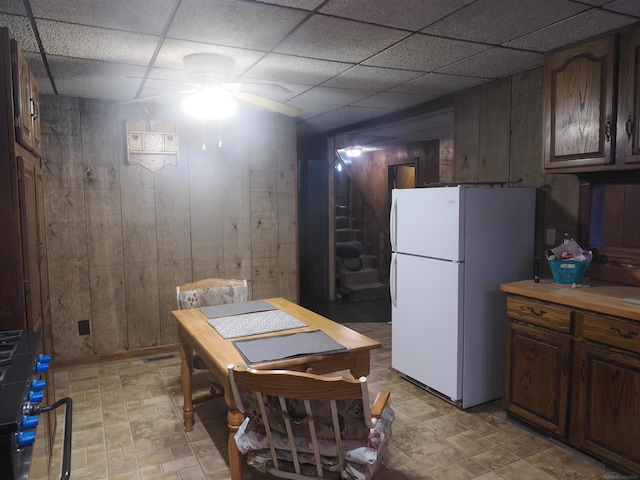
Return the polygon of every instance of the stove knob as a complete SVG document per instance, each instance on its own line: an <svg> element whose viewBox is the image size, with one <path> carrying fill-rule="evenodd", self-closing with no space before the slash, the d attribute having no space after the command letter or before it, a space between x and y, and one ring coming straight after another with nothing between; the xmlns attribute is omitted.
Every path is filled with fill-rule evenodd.
<svg viewBox="0 0 640 480"><path fill-rule="evenodd" d="M34 365L33 370L33 374L47 372L49 368L49 363L46 363L38 362Z"/></svg>
<svg viewBox="0 0 640 480"><path fill-rule="evenodd" d="M39 380L33 379L31 385L31 390L34 391L43 391L46 386L46 381L44 380Z"/></svg>
<svg viewBox="0 0 640 480"><path fill-rule="evenodd" d="M23 429L28 430L34 429L37 427L38 423L38 417L36 416L31 416L23 415L22 420L22 425Z"/></svg>
<svg viewBox="0 0 640 480"><path fill-rule="evenodd" d="M38 403L42 402L43 398L43 392L36 392L30 391L29 394L29 401L32 403Z"/></svg>
<svg viewBox="0 0 640 480"><path fill-rule="evenodd" d="M24 448L32 445L35 441L35 432L31 431L25 432L17 432L17 446L20 448Z"/></svg>

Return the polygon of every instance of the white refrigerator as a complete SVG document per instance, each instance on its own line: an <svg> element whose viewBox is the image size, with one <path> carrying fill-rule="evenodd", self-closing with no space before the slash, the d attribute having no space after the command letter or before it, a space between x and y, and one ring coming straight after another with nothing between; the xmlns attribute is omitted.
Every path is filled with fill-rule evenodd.
<svg viewBox="0 0 640 480"><path fill-rule="evenodd" d="M390 225L392 255L390 277L392 308L392 367L421 386L462 408L466 408L502 397L504 336L506 297L500 290L501 283L533 278L535 214L535 188L463 186L392 190Z"/></svg>

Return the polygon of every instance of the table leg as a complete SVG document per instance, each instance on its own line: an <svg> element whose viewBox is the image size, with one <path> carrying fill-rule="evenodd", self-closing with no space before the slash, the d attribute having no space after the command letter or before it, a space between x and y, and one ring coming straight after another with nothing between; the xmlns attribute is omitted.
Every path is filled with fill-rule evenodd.
<svg viewBox="0 0 640 480"><path fill-rule="evenodd" d="M369 352L361 352L355 356L354 361L350 368L350 371L354 378L358 379L363 376L367 377L370 372L370 357Z"/></svg>
<svg viewBox="0 0 640 480"><path fill-rule="evenodd" d="M194 414L192 398L192 374L193 352L189 346L181 342L180 345L181 369L181 382L184 400L183 403L183 415L185 431L188 432L192 431L193 427L193 418Z"/></svg>
<svg viewBox="0 0 640 480"><path fill-rule="evenodd" d="M227 384L225 387L225 400L229 408L227 416L229 432L228 445L229 468L231 480L242 480L244 463L244 456L238 451L234 436L244 419L244 414L237 409L233 397L230 386L227 380Z"/></svg>

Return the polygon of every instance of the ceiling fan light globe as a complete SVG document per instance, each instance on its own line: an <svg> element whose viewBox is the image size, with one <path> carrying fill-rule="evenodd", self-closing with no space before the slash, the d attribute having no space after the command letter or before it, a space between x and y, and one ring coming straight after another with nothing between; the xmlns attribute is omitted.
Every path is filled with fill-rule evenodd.
<svg viewBox="0 0 640 480"><path fill-rule="evenodd" d="M233 115L235 112L237 104L230 94L223 89L218 87L209 87L185 97L183 101L183 107L188 115L197 118L205 120L227 118Z"/></svg>

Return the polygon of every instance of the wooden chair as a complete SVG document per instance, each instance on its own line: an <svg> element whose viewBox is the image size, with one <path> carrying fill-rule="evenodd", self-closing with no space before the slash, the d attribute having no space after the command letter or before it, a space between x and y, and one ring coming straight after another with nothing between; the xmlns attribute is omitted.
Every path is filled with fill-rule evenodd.
<svg viewBox="0 0 640 480"><path fill-rule="evenodd" d="M236 404L246 417L235 438L239 451L247 456L247 462L253 468L251 472L258 479L267 475L290 479L338 479L342 478L369 479L375 473L389 442L394 414L388 403L390 392L380 392L370 407L366 376L357 379L281 370L259 370L229 365L229 376Z"/></svg>
<svg viewBox="0 0 640 480"><path fill-rule="evenodd" d="M199 308L201 307L246 302L248 299L248 291L247 280L208 278L194 282L181 285L176 287L176 297L178 309ZM212 381L209 389L211 394L215 396L219 396L223 394L223 389L217 382ZM200 359L198 355L194 355L193 362L194 369L205 370L209 369L205 363Z"/></svg>

